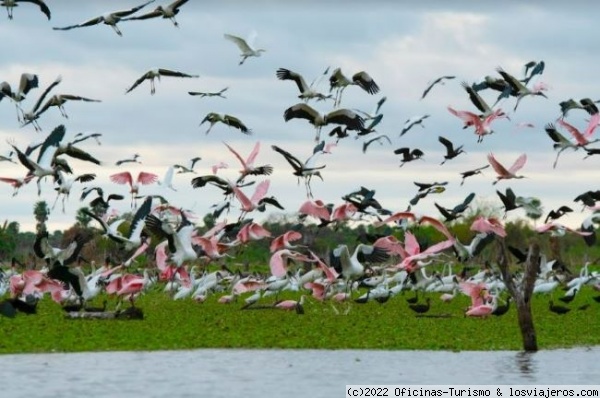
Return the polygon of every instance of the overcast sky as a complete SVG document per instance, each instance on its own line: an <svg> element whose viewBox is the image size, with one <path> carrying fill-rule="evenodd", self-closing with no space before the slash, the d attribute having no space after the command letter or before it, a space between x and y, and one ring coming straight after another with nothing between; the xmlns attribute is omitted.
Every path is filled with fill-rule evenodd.
<svg viewBox="0 0 600 398"><path fill-rule="evenodd" d="M363 186L376 190L376 198L390 211L404 210L417 191L412 182L448 181L446 192L422 199L414 209L421 214L439 215L432 203L452 208L471 192L477 192L477 201L502 206L494 190L510 187L520 196L540 197L546 211L564 204L574 208L574 214L562 221L575 227L587 214L572 200L581 192L597 188L599 157L583 160L584 152L564 151L556 169L551 168L556 154L543 127L560 116L559 102L571 98L600 99L596 73L599 57L596 51L597 13L599 6L587 1L585 9L558 2L532 4L476 2L427 2L427 6L404 2L383 1L361 2L331 1L284 5L275 1L188 1L177 17L179 29L165 19L120 22L121 38L106 24L58 32L52 28L80 23L104 13L138 5L132 1L48 1L53 16L49 22L34 4L25 3L15 8L13 21L0 14L1 47L0 78L16 89L22 72L38 74L41 88L31 91L23 105L25 110L31 109L43 89L61 74L62 82L52 93L72 94L102 100L98 103L69 102L65 106L68 120L54 107L39 117L43 131L37 134L31 126L19 127L14 106L7 98L0 102L0 153L9 152L8 139L22 148L45 137L56 125L65 124L67 131L66 141L79 132L102 132L100 147L92 139L79 145L106 163L101 167L70 159L76 174L94 172L98 179L88 184L128 196L128 188L110 182L109 175L120 171L164 173L172 163L187 163L193 156L203 157L196 167L198 175L211 174L211 166L223 160L230 167L217 173L224 178L236 179L240 165L222 142L226 142L245 156L259 140L262 147L256 163L274 165L269 192L292 214L307 197L303 185L298 183L286 161L269 147L275 144L304 159L311 155L315 130L306 120L283 121L284 110L300 101L295 83L276 79L275 71L282 66L304 75L308 82L319 77L326 69L340 67L347 76L366 70L381 88L381 92L371 96L356 86L346 89L340 107L371 111L382 96L388 97L381 110L384 116L376 134L387 134L393 143L374 143L363 155L361 138L347 137L322 158L324 181L312 180L315 199L341 204L341 196ZM478 143L472 128L462 130L462 122L445 108L476 111L459 83L477 81L487 75L496 76L498 66L521 78L525 62L544 60L546 67L540 79L550 86L547 97L524 97L515 113L513 98L501 105L511 118L494 122L494 133ZM15 198L8 183L0 185L3 204L0 219L17 220L23 229L34 229L33 203L44 198L51 206L56 195L50 180L42 184L42 195L38 199L35 184L26 185ZM192 189L190 173L174 177L175 193L155 185L141 187L141 194L161 193L175 205L193 210L201 216L223 197L217 188ZM489 151L508 167L522 152L529 158L521 173L528 178L491 184L496 178L491 168L460 185L460 172L486 165ZM126 95L125 90L147 71L158 66L200 76L194 79L164 78L156 84L156 95L151 95L148 81ZM72 226L76 210L87 204L78 200L83 186L76 183L63 215L59 203L50 216L49 230ZM241 119L254 132L250 136L217 124L207 136L199 123L208 112L228 113ZM267 50L258 58L249 58L241 67L238 48L222 36L226 33L246 37L255 31L255 46ZM466 153L440 166L444 149L437 140L441 134L464 148ZM424 158L399 167L399 158L392 150L406 146L423 150ZM4 162L0 164L1 177L23 177L24 166ZM190 97L186 91L217 91L228 86L227 99ZM443 75L455 75L455 79L434 87L425 99L419 100L429 81ZM400 138L405 119L422 114L432 115ZM566 120L583 130L588 114L574 110ZM139 152L142 164L115 166L115 161L128 157ZM330 101L309 103L321 112L329 112L334 104ZM487 90L481 95L492 104L498 93ZM316 88L328 94L327 75ZM123 211L129 210L129 199L116 206ZM519 122L533 123L534 128L517 128ZM163 1L157 1L139 12L150 11ZM325 126L322 135L325 139L333 126ZM238 213L235 208L227 218L234 220ZM519 209L512 215L524 216Z"/></svg>

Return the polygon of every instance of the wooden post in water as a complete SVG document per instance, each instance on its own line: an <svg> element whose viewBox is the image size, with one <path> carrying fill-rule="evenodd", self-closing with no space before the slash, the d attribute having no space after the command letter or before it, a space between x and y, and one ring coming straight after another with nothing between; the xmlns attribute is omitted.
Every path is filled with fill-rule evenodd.
<svg viewBox="0 0 600 398"><path fill-rule="evenodd" d="M531 299L537 272L540 256L540 248L538 242L530 243L527 260L524 265L523 276L521 282L515 282L509 270L505 243L503 240L499 240L498 264L500 268L505 285L512 297L517 311L518 321L521 332L523 343L523 349L527 352L534 352L538 350L537 340L531 308Z"/></svg>

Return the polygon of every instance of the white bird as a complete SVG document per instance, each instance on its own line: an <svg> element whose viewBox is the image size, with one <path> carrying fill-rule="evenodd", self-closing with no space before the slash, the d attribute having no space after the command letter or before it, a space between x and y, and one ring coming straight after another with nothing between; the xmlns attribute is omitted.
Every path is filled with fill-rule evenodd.
<svg viewBox="0 0 600 398"><path fill-rule="evenodd" d="M46 97L51 90L62 81L62 77L59 75L43 92L35 103L33 108L29 112L25 112L20 108L21 113L22 123L21 127L31 123L34 127L36 131L40 131L42 129L37 122L37 120L39 117L38 110Z"/></svg>
<svg viewBox="0 0 600 398"><path fill-rule="evenodd" d="M267 51L264 49L256 49L252 48L254 39L256 34L253 32L247 41L237 36L229 34L224 34L224 38L231 41L236 44L241 52L241 56L242 58L239 64L242 65L247 58L252 57L259 57L262 53Z"/></svg>
<svg viewBox="0 0 600 398"><path fill-rule="evenodd" d="M175 18L176 15L180 12L179 8L189 0L177 0L165 6L158 6L154 11L141 15L129 18L123 20L142 20L160 17L171 20L175 27L179 27L179 25Z"/></svg>
<svg viewBox="0 0 600 398"><path fill-rule="evenodd" d="M169 166L162 181L158 181L158 184L170 189L174 191L178 190L173 187L172 183L174 171L174 166Z"/></svg>
<svg viewBox="0 0 600 398"><path fill-rule="evenodd" d="M51 18L51 14L50 10L46 4L41 0L1 0L0 5L6 8L9 19L13 20L13 8L19 5L18 3L31 3L35 4L39 6L41 11L47 16L48 20L52 19Z"/></svg>
<svg viewBox="0 0 600 398"><path fill-rule="evenodd" d="M59 185L54 189L58 192L54 203L52 209L55 207L58 200L61 195L63 196L62 201L62 206L63 214L65 211L65 202L68 198L70 194L73 183L77 181L83 183L91 181L95 179L96 175L89 173L79 175L75 177L67 177L63 171L57 168L55 175L55 182Z"/></svg>
<svg viewBox="0 0 600 398"><path fill-rule="evenodd" d="M181 223L175 231L168 221L164 221L150 213L146 218L146 226L154 233L163 238L166 238L168 242L168 248L171 253L171 260L179 267L186 261L191 261L197 259L198 255L192 245L192 237L195 227L185 216L185 212L181 212Z"/></svg>
<svg viewBox="0 0 600 398"><path fill-rule="evenodd" d="M365 272L365 267L362 263L366 261L371 262L381 262L387 259L388 255L386 250L375 246L363 244L358 244L351 255L346 244L340 244L331 252L330 259L330 263L342 276L347 283L363 276Z"/></svg>
<svg viewBox="0 0 600 398"><path fill-rule="evenodd" d="M116 11L107 13L78 24L68 26L64 27L53 27L54 30L68 30L76 28L85 27L96 25L102 23L112 27L116 33L120 36L122 36L122 33L117 26L117 23L121 21L123 18L128 16L138 11L147 5L153 2L155 0L151 0L138 6L129 9Z"/></svg>
<svg viewBox="0 0 600 398"><path fill-rule="evenodd" d="M162 68L155 68L148 71L135 81L131 87L126 90L126 94L130 92L143 82L145 80L150 80L151 90L151 95L155 95L155 79L158 79L160 82L160 76L166 76L186 78L198 78L200 75L193 75L171 70Z"/></svg>
<svg viewBox="0 0 600 398"><path fill-rule="evenodd" d="M352 110L346 109L338 109L325 114L320 113L305 103L299 103L290 107L284 111L284 119L286 122L292 119L297 118L305 119L315 126L316 130L315 142L320 142L320 133L322 126L329 124L336 124L345 125L347 130L360 130L364 128L364 119Z"/></svg>

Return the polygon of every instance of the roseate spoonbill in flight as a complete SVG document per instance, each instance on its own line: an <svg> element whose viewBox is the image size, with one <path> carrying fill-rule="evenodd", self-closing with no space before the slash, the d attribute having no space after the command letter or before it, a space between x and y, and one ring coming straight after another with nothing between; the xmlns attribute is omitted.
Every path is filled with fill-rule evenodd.
<svg viewBox="0 0 600 398"><path fill-rule="evenodd" d="M170 19L175 27L179 27L179 25L175 18L175 17L180 11L180 7L185 4L189 0L177 0L165 6L158 6L152 11L148 13L124 19L125 20L142 20L160 17L164 19Z"/></svg>
<svg viewBox="0 0 600 398"><path fill-rule="evenodd" d="M227 91L229 87L226 87L221 90L216 92L203 92L189 91L188 94L192 96L200 96L200 98L211 97L218 97L226 99L228 97L226 97L222 94Z"/></svg>
<svg viewBox="0 0 600 398"><path fill-rule="evenodd" d="M121 30L117 27L117 23L121 21L124 18L129 16L138 11L147 5L153 2L155 0L151 0L138 6L129 9L116 11L107 13L99 16L78 24L62 27L53 27L53 30L70 30L75 28L86 27L96 25L103 23L107 25L112 27L119 36L123 36Z"/></svg>
<svg viewBox="0 0 600 398"><path fill-rule="evenodd" d="M429 83L427 87L424 91L422 95L421 100L425 98L425 97L436 84L440 84L444 85L445 84L445 80L451 80L455 78L455 76L448 75L446 76L442 76L436 79Z"/></svg>
<svg viewBox="0 0 600 398"><path fill-rule="evenodd" d="M296 84L300 92L299 98L307 102L311 99L323 100L332 98L332 95L325 95L312 89L312 85L310 86L308 85L302 75L285 68L280 68L276 71L276 75L279 80L293 80Z"/></svg>
<svg viewBox="0 0 600 398"><path fill-rule="evenodd" d="M489 153L487 157L490 164L497 173L497 179L491 184L495 185L499 181L505 179L521 179L526 177L514 174L518 171L524 166L527 160L527 157L525 153L521 154L510 167L511 168L506 169L503 165L498 162L494 156L493 153Z"/></svg>
<svg viewBox="0 0 600 398"><path fill-rule="evenodd" d="M1 6L5 7L7 11L8 17L11 21L13 18L13 8L19 6L19 3L30 3L35 4L39 6L41 11L45 14L48 20L52 19L51 18L51 14L50 10L44 1L40 0L1 0L0 5Z"/></svg>
<svg viewBox="0 0 600 398"><path fill-rule="evenodd" d="M446 149L446 154L444 155L444 159L440 165L442 165L447 161L452 159L456 157L462 153L465 153L463 149L463 145L457 146L459 147L454 148L454 144L449 140L442 136L438 136L438 140Z"/></svg>
<svg viewBox="0 0 600 398"><path fill-rule="evenodd" d="M131 199L132 199L131 204L133 208L135 201L135 196L139 194L139 189L140 185L148 185L153 183L157 181L159 177L155 174L146 172L139 172L137 177L134 182L132 175L129 171L127 171L114 174L109 177L112 182L119 184L125 184L129 185L130 189Z"/></svg>
<svg viewBox="0 0 600 398"><path fill-rule="evenodd" d="M330 85L330 91L336 89L336 94L334 102L334 107L340 105L343 92L349 85L356 85L369 94L373 95L379 92L379 87L368 73L364 71L361 71L354 74L351 79L347 77L341 72L341 68L337 67L332 73L329 79Z"/></svg>
<svg viewBox="0 0 600 398"><path fill-rule="evenodd" d="M224 143L227 148L233 153L242 165L242 170L240 170L240 176L237 181L238 183L242 182L245 177L249 175L269 175L273 172L273 168L271 165L253 166L260 149L260 143L261 142L257 141L253 149L246 159L244 160L241 155L230 146L228 144Z"/></svg>
<svg viewBox="0 0 600 398"><path fill-rule="evenodd" d="M0 182L5 182L11 185L14 189L12 196L16 196L17 195L19 190L22 186L26 184L33 179L34 175L30 174L22 178L16 178L0 177Z"/></svg>
<svg viewBox="0 0 600 398"><path fill-rule="evenodd" d="M484 136L493 133L493 130L491 128L491 123L498 118L506 117L506 116L501 109L498 109L491 114L486 116L482 121L479 116L471 112L467 111L458 111L449 106L447 108L449 112L463 120L466 126L475 126L475 133L478 137L477 143L481 143Z"/></svg>
<svg viewBox="0 0 600 398"><path fill-rule="evenodd" d="M364 119L352 110L346 109L337 109L326 114L322 114L305 103L299 103L288 108L284 112L284 119L286 122L292 119L299 118L305 119L316 128L315 142L320 142L320 132L322 127L328 124L337 124L344 125L347 130L356 130L358 131L364 128Z"/></svg>
<svg viewBox="0 0 600 398"><path fill-rule="evenodd" d="M229 115L225 114L221 114L213 112L209 112L204 118L199 125L205 124L203 123L208 122L211 124L205 134L208 134L216 123L222 123L229 126L237 129L243 133L249 135L253 133L239 118Z"/></svg>
<svg viewBox="0 0 600 398"><path fill-rule="evenodd" d="M492 233L498 236L502 237L506 237L506 232L501 222L497 219L493 217L486 218L482 216L478 216L471 225L470 230L482 233Z"/></svg>
<svg viewBox="0 0 600 398"><path fill-rule="evenodd" d="M240 56L242 58L238 65L243 64L247 58L252 57L258 57L267 50L259 48L257 49L253 48L256 36L256 32L252 32L248 38L248 41L240 37L229 34L224 34L224 38L234 43L238 48L241 52Z"/></svg>
<svg viewBox="0 0 600 398"><path fill-rule="evenodd" d="M198 78L200 75L194 75L188 74L181 72L163 68L154 68L144 73L141 77L137 79L131 87L126 90L126 94L130 92L143 82L145 80L150 80L151 91L151 95L155 95L155 79L158 79L160 81L161 76L165 76L185 78Z"/></svg>

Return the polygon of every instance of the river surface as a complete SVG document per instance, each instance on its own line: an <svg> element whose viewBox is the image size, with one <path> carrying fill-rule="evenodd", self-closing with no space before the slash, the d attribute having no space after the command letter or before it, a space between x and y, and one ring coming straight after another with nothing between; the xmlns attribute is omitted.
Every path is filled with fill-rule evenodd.
<svg viewBox="0 0 600 398"><path fill-rule="evenodd" d="M600 347L542 351L534 354L514 352L453 352L346 350L236 350L216 349L177 351L31 354L0 356L0 396L8 398L29 398L52 397L70 398L107 397L239 397L247 398L278 397L343 397L345 384L451 384L455 385L478 384L496 385L501 384L600 384Z"/></svg>

